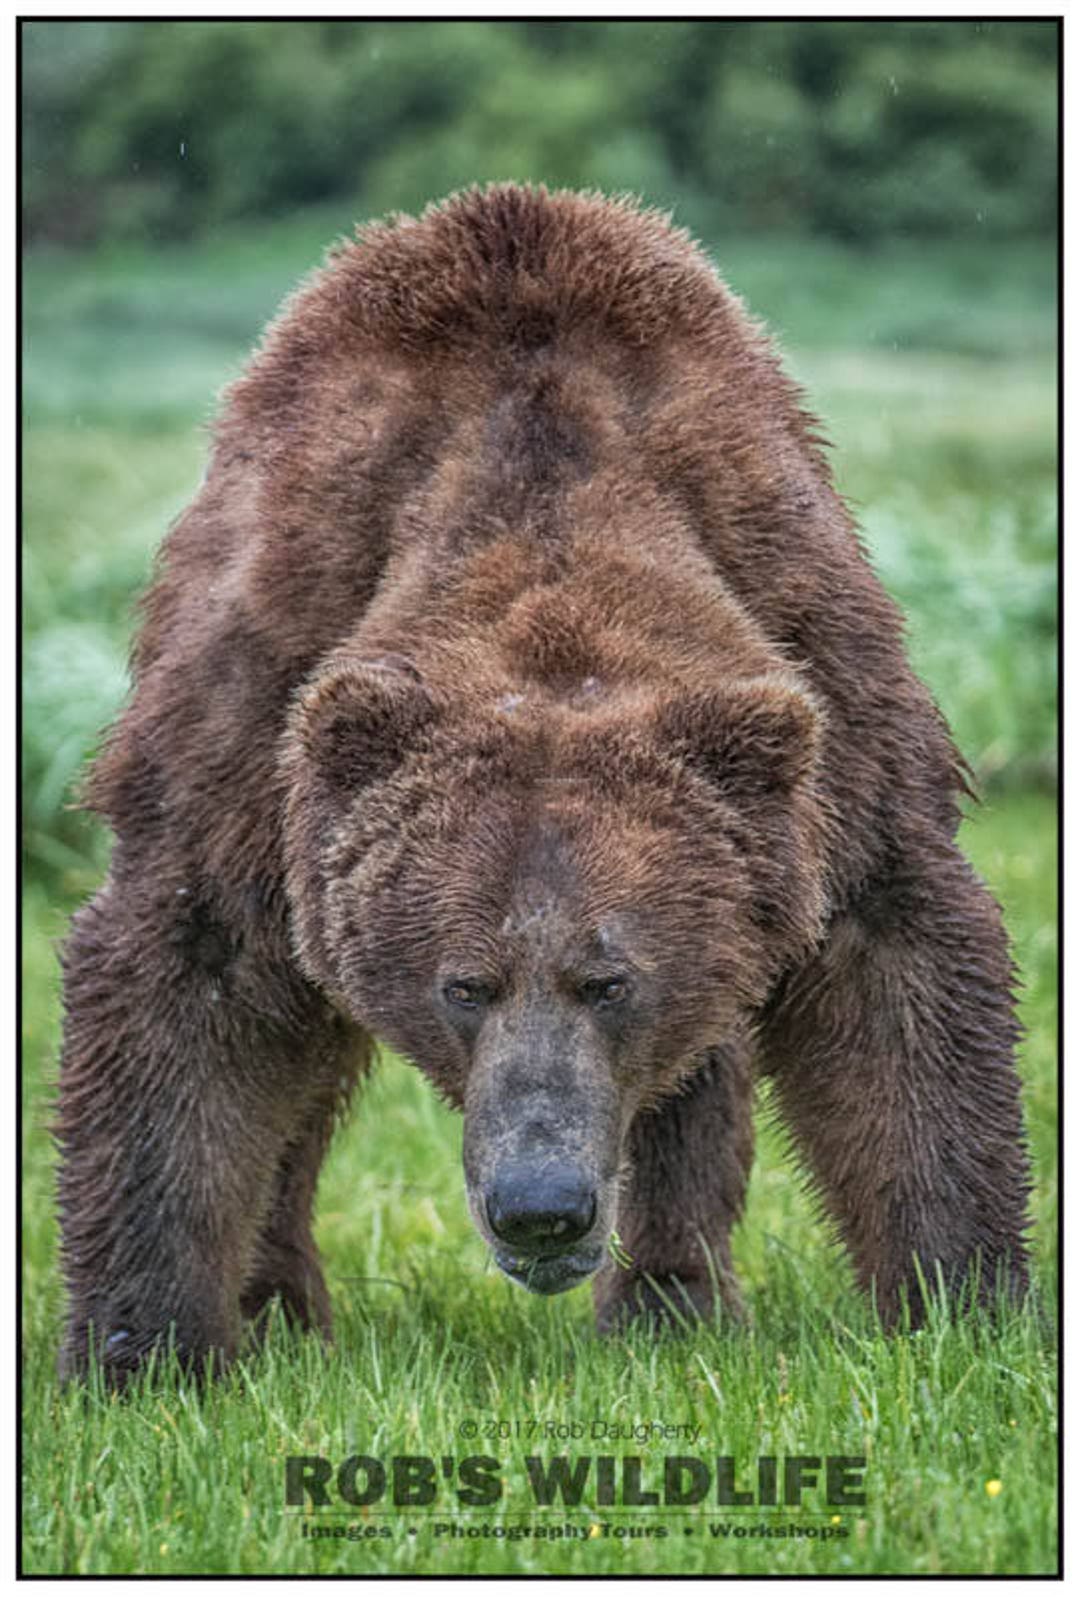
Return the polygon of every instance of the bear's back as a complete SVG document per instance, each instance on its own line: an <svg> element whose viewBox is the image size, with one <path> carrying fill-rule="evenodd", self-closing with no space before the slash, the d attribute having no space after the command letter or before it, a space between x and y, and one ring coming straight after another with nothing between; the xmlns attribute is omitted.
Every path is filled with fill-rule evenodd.
<svg viewBox="0 0 1080 1597"><path fill-rule="evenodd" d="M238 761L251 792L271 786L276 745L291 694L359 629L376 601L388 599L397 625L428 626L438 596L482 545L509 553L491 580L492 602L509 601L584 536L594 562L630 552L648 569L699 571L701 594L716 577L780 658L799 668L830 716L826 783L874 829L881 806L927 802L951 825L954 758L927 696L904 660L898 615L867 565L797 391L770 346L686 235L629 202L504 185L456 196L422 215L365 228L292 296L226 400L207 483L168 539L134 660L141 694L130 715L151 723L168 714L174 730L154 742L186 774L198 764L232 781ZM238 704L251 735L236 749ZM919 747L925 771L906 768L909 748ZM180 661L188 694L178 700L174 677ZM97 790L111 786L107 756Z"/></svg>

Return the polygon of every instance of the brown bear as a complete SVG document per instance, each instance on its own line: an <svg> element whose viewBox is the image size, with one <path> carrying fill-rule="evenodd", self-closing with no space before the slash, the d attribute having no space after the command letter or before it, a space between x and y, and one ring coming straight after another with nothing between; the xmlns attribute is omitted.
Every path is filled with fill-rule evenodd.
<svg viewBox="0 0 1080 1597"><path fill-rule="evenodd" d="M413 1061L463 1114L469 1209L502 1270L530 1289L555 1293L593 1276L599 1323L739 1308L728 1243L750 1172L753 1077L764 1072L862 1283L892 1321L920 1276L1024 1286L1027 1177L1015 1067L1010 962L999 910L953 842L966 775L939 713L904 659L900 617L869 567L800 397L765 340L692 242L658 214L596 196L500 185L358 232L292 298L226 400L205 484L166 540L133 658L134 692L95 766L88 797L117 838L107 883L75 920L64 958L66 1019L58 1127L63 1255L71 1306L61 1366L78 1371L92 1353L119 1379L168 1339L191 1364L233 1355L244 1324L277 1296L298 1323L330 1329L328 1297L310 1229L317 1175L333 1127L378 1038Z"/></svg>

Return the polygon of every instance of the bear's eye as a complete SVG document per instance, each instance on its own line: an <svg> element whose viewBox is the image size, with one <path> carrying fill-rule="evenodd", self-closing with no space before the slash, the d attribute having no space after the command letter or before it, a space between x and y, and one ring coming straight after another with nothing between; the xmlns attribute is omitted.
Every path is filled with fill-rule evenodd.
<svg viewBox="0 0 1080 1597"><path fill-rule="evenodd" d="M584 1000L595 1007L612 1007L624 1001L630 994L630 983L625 977L607 977L587 980L583 985L581 990Z"/></svg>
<svg viewBox="0 0 1080 1597"><path fill-rule="evenodd" d="M481 981L470 978L456 978L447 982L443 988L443 995L447 1002L456 1007L475 1010L488 1002L491 996L490 989Z"/></svg>

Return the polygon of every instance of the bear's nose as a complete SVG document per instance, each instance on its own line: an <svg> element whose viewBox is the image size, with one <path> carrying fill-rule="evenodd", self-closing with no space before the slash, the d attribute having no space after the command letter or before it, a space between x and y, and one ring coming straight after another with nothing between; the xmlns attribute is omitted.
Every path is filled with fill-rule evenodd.
<svg viewBox="0 0 1080 1597"><path fill-rule="evenodd" d="M595 1187L577 1168L546 1165L542 1167L516 1166L499 1174L489 1188L485 1199L488 1219L492 1232L501 1240L511 1245L528 1249L561 1250L572 1245L588 1233L596 1219L597 1205Z"/></svg>

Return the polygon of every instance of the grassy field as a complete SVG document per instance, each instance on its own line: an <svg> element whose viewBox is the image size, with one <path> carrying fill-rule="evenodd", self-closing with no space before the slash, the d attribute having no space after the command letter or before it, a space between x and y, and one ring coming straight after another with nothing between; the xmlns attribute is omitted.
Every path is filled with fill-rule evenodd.
<svg viewBox="0 0 1080 1597"><path fill-rule="evenodd" d="M104 839L64 805L85 754L122 695L130 610L163 529L197 484L205 447L197 426L277 299L344 221L318 215L168 253L32 256L26 274L24 645L24 1568L33 1573L567 1572L1040 1573L1055 1567L1055 1262L1056 838L1052 775L1055 631L1052 275L1039 253L853 256L816 244L716 247L732 283L782 331L790 360L835 439L838 477L859 510L878 569L910 613L912 649L986 787L987 800L965 825L964 844L1005 905L1023 985L1025 1103L1035 1167L1036 1304L956 1324L940 1313L916 1336L881 1338L763 1113L758 1160L736 1251L753 1320L746 1330L700 1328L684 1338L599 1343L590 1332L587 1294L530 1299L491 1269L464 1210L459 1126L408 1066L386 1060L336 1142L321 1188L318 1230L337 1311L337 1344L330 1353L275 1326L266 1347L205 1393L168 1377L124 1400L56 1387L54 1365L61 1313L48 1122L59 1026L54 941L104 863ZM736 1456L743 1486L758 1455L865 1455L866 1505L831 1511L816 1490L796 1509L615 1510L597 1506L591 1485L578 1508L536 1510L525 1470L529 1454L640 1454L651 1487L665 1453ZM505 1485L495 1508L460 1510L441 1474L436 1505L304 1517L285 1509L284 1460L289 1454L495 1456ZM592 1427L613 1422L701 1426L696 1441L600 1441ZM828 1529L829 1537L725 1535L759 1525ZM573 1526L575 1537L509 1539L528 1526ZM371 1528L367 1539L304 1534L310 1525Z"/></svg>

